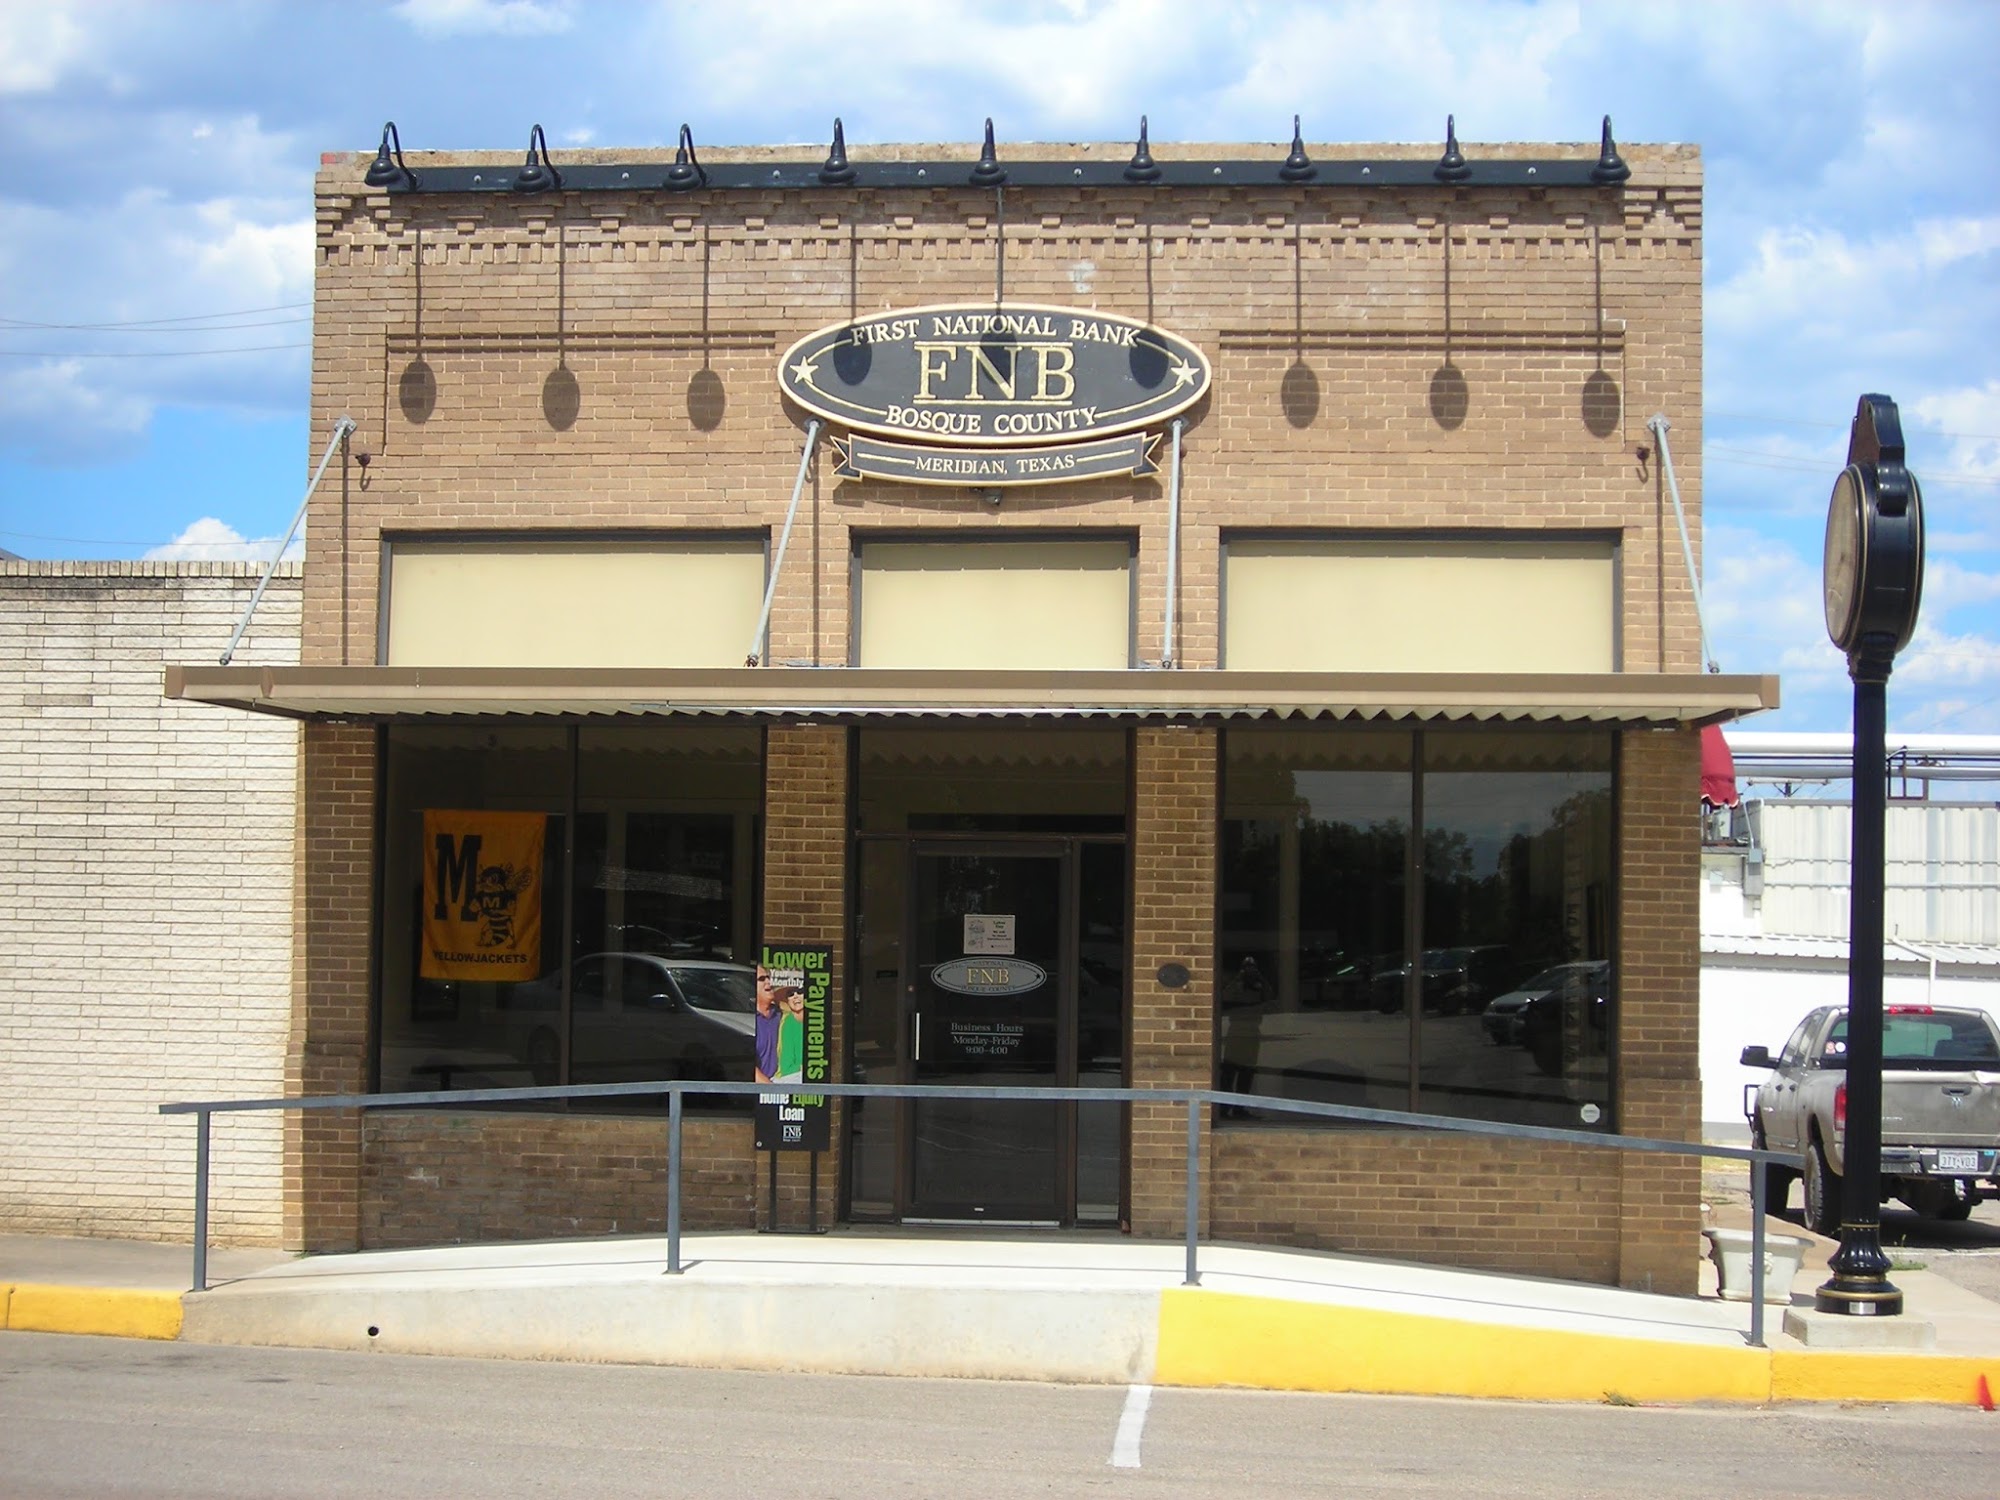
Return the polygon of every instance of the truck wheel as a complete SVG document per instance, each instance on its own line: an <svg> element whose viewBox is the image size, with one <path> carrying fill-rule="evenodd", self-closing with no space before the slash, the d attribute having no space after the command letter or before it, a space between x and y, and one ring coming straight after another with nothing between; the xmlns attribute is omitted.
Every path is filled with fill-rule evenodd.
<svg viewBox="0 0 2000 1500"><path fill-rule="evenodd" d="M1790 1184L1798 1172L1777 1163L1762 1164L1765 1210L1767 1215L1781 1215L1788 1206ZM1767 1150L1761 1127L1752 1131L1752 1149Z"/></svg>
<svg viewBox="0 0 2000 1500"><path fill-rule="evenodd" d="M1953 1180L1945 1183L1934 1209L1934 1216L1941 1221L1958 1222L1966 1220L1978 1200L1975 1194L1962 1182Z"/></svg>
<svg viewBox="0 0 2000 1500"><path fill-rule="evenodd" d="M1829 1237L1839 1237L1841 1179L1831 1171L1820 1142L1815 1140L1808 1145L1802 1174L1804 1185L1804 1220L1807 1227L1817 1234Z"/></svg>

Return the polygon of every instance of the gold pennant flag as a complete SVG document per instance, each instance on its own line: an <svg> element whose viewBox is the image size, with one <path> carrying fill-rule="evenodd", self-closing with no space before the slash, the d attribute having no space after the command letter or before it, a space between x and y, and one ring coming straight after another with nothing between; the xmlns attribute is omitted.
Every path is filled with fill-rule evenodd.
<svg viewBox="0 0 2000 1500"><path fill-rule="evenodd" d="M428 810L423 813L423 945L419 973L427 979L513 982L536 978L540 970L543 856L547 815L540 813Z"/></svg>

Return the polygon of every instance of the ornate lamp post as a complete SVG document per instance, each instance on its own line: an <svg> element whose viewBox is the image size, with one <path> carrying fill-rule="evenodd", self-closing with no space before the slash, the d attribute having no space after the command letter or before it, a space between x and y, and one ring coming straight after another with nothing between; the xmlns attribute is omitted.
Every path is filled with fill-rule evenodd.
<svg viewBox="0 0 2000 1500"><path fill-rule="evenodd" d="M1888 1316L1902 1313L1904 1295L1889 1282L1879 1233L1886 769L1886 684L1895 657L1912 638L1921 600L1924 542L1920 488L1904 463L1905 451L1896 404L1885 395L1862 395L1851 431L1847 466L1835 482L1828 510L1824 558L1824 604L1829 637L1846 655L1854 688L1847 1087L1841 1242L1814 1302L1821 1311L1859 1316Z"/></svg>

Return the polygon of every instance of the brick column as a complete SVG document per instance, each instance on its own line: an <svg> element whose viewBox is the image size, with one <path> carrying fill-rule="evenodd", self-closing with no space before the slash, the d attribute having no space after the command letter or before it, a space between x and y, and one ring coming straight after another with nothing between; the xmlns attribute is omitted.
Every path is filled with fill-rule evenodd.
<svg viewBox="0 0 2000 1500"><path fill-rule="evenodd" d="M1212 729L1161 727L1136 731L1135 780L1131 1074L1134 1087L1207 1087L1212 1082L1214 1041L1214 940L1219 735ZM1131 1224L1135 1235L1177 1236L1185 1231L1186 1117L1183 1107L1134 1105L1131 1146ZM1192 976L1185 988L1168 989L1156 976L1168 962L1184 966ZM1205 1231L1210 1193L1204 1184L1202 1220ZM1203 1175L1207 1176L1207 1126L1204 1120Z"/></svg>
<svg viewBox="0 0 2000 1500"><path fill-rule="evenodd" d="M829 1041L836 1059L843 1054L846 985L843 962L846 919L848 735L843 727L772 727L766 740L765 847L762 933L766 939L833 946L834 956ZM809 1160L804 1153L780 1154L780 1213L787 1227L806 1223ZM843 1109L837 1102L833 1111L832 1153L820 1159L819 1219L829 1225L837 1209ZM768 1201L761 1158L755 1199L760 1220Z"/></svg>
<svg viewBox="0 0 2000 1500"><path fill-rule="evenodd" d="M376 740L373 728L307 724L301 741L299 870L295 884L292 1021L286 1050L285 1085L287 1096L359 1093L368 1087L370 942L373 929ZM284 1139L284 1245L313 1252L359 1249L361 1122L353 1111L288 1113Z"/></svg>
<svg viewBox="0 0 2000 1500"><path fill-rule="evenodd" d="M1622 1133L1676 1140L1699 1141L1699 735L1690 730L1671 733L1639 731L1623 734L1619 786L1619 870L1620 914L1616 1072ZM1619 1284L1679 1295L1695 1291L1699 1246L1700 1165L1698 1159L1631 1153L1623 1156L1619 1210Z"/></svg>

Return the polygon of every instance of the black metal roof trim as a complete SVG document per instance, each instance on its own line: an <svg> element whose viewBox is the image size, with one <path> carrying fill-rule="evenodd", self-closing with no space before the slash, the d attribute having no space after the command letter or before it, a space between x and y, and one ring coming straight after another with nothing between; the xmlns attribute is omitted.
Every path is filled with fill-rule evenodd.
<svg viewBox="0 0 2000 1500"><path fill-rule="evenodd" d="M1286 179L1283 160L1153 161L1159 175L1144 181L1133 181L1126 161L1009 161L1004 168L1007 188L1085 187L1140 192L1201 188L1247 188L1312 193L1368 187L1417 188L1436 192L1498 187L1618 190L1623 181L1606 181L1596 156L1570 159L1506 159L1466 162L1466 176L1442 183L1432 159L1314 160L1310 179ZM993 190L973 180L978 167L965 160L870 162L847 159L853 177L829 180L826 159L779 162L704 163L704 182L692 188L673 178L674 163L560 165L560 191L573 193L640 192L675 193L796 191L850 196L859 191ZM421 166L415 172L405 169L371 186L392 195L510 194L517 189L519 165Z"/></svg>

